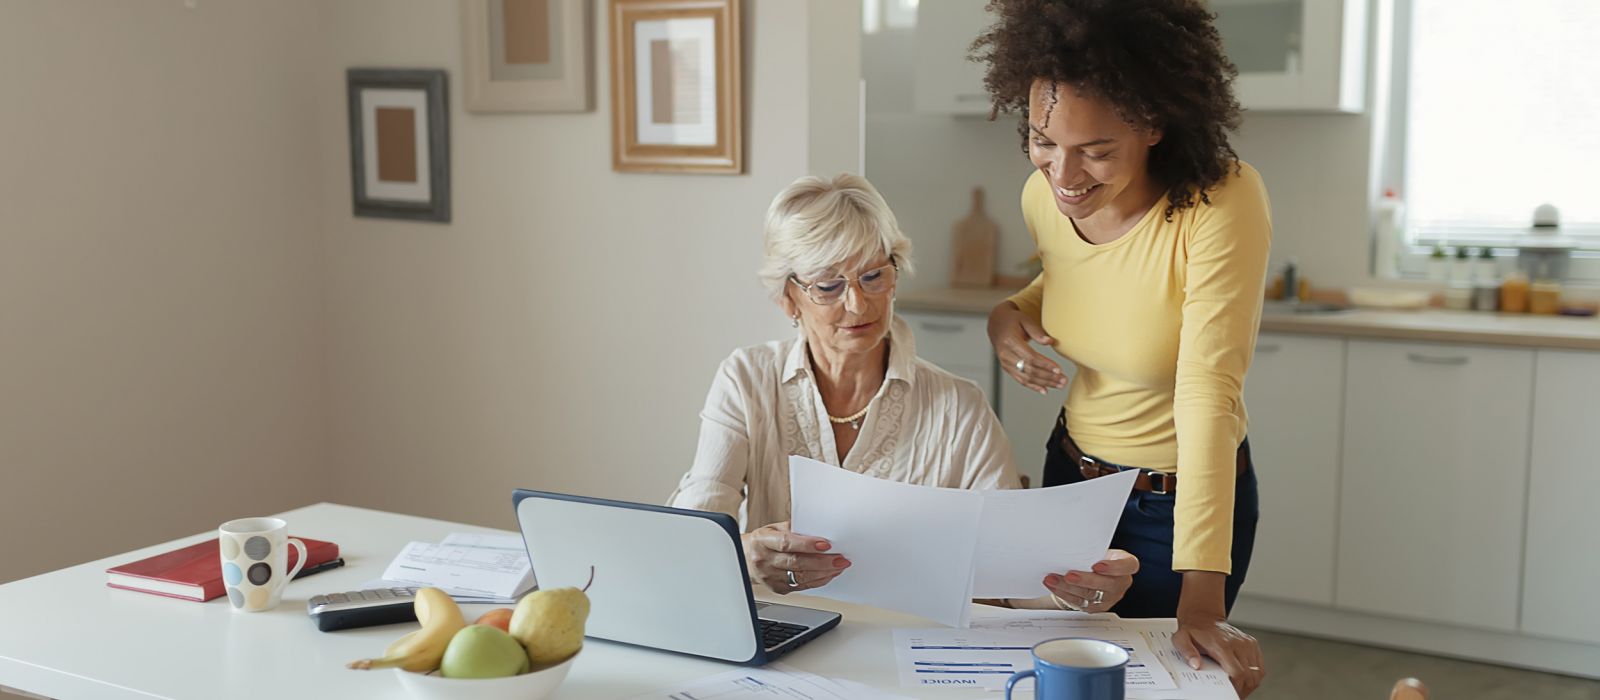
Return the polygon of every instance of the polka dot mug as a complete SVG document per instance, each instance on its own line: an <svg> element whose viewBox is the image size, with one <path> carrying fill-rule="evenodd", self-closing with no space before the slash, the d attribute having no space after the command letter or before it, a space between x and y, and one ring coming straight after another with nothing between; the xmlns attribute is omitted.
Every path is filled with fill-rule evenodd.
<svg viewBox="0 0 1600 700"><path fill-rule="evenodd" d="M223 578L228 599L235 610L254 612L271 610L279 604L284 586L302 569L307 557L307 551L302 540L287 537L287 522L278 518L257 517L229 521L219 526L219 545ZM292 546L299 551L293 570L288 569L288 549Z"/></svg>

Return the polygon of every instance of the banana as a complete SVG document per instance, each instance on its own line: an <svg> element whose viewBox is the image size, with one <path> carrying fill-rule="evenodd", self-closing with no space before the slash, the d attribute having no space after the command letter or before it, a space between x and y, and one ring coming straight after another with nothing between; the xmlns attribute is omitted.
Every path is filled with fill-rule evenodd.
<svg viewBox="0 0 1600 700"><path fill-rule="evenodd" d="M389 646L382 658L357 660L347 665L352 669L371 669L397 667L411 672L426 673L437 669L450 640L466 624L459 606L442 590L435 588L422 588L415 596L414 609L421 628L405 635Z"/></svg>

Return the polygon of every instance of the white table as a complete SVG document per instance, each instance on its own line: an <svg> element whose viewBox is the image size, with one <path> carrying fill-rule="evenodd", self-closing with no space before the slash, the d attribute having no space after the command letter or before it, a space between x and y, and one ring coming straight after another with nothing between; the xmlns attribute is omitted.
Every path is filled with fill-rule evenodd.
<svg viewBox="0 0 1600 700"><path fill-rule="evenodd" d="M63 700L82 698L405 698L392 673L346 670L347 661L378 655L405 628L390 626L324 633L317 631L305 608L312 595L356 589L381 575L388 562L409 541L438 541L451 532L501 532L473 526L325 503L277 514L289 522L291 533L337 542L348 565L290 583L277 609L252 615L233 611L224 598L202 604L106 587L105 568L215 536L208 532L0 586L0 685ZM789 596L789 601L843 613L841 625L784 658L782 662L820 675L850 679L902 695L921 698L996 698L975 690L901 688L896 674L891 629L935 626L922 618L812 597ZM736 666L591 640L554 700L626 698L676 683L732 670ZM464 606L469 620L493 606Z"/></svg>

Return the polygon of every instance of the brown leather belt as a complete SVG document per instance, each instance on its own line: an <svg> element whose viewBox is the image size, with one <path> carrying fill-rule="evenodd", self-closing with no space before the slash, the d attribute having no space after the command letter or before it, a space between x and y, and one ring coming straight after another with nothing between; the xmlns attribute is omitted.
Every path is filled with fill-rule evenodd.
<svg viewBox="0 0 1600 700"><path fill-rule="evenodd" d="M1138 472L1133 489L1161 495L1175 493L1178 476L1172 473L1114 464L1097 459L1082 452L1071 438L1063 432L1060 443L1071 464L1076 464L1086 480L1133 470ZM1248 466L1247 454L1242 445L1236 452L1236 474L1243 474Z"/></svg>

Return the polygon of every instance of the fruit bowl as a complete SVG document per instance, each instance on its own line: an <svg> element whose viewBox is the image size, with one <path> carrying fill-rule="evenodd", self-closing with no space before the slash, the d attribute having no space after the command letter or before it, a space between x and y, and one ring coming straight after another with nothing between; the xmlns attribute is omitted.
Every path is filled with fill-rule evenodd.
<svg viewBox="0 0 1600 700"><path fill-rule="evenodd" d="M419 674L396 669L397 680L410 696L422 700L541 700L549 695L563 682L579 653L554 666L520 675L493 679L475 679L447 678L437 674Z"/></svg>

